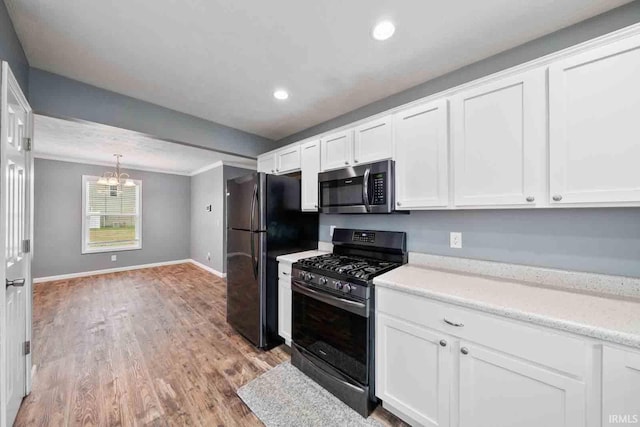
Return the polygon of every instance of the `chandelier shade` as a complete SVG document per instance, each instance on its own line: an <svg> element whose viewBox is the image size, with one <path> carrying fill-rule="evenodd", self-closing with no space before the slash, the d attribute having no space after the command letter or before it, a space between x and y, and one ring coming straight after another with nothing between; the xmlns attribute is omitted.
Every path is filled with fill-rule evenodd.
<svg viewBox="0 0 640 427"><path fill-rule="evenodd" d="M116 165L114 170L105 172L102 176L98 179L97 184L111 187L117 187L117 191L121 191L123 186L126 187L134 187L136 186L135 182L131 179L129 173L121 172L120 163L120 158L123 157L122 154L114 154L114 157L116 157Z"/></svg>

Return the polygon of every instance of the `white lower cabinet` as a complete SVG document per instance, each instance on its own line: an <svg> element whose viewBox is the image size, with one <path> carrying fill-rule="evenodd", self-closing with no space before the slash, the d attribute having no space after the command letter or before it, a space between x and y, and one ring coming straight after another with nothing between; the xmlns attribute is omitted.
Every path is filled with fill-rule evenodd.
<svg viewBox="0 0 640 427"><path fill-rule="evenodd" d="M412 425L431 426L486 427L572 427L599 426L598 412L589 408L596 399L597 370L592 362L596 347L593 343L514 321L383 288L376 288L376 395L383 401L383 406ZM639 370L635 385L640 384Z"/></svg>
<svg viewBox="0 0 640 427"><path fill-rule="evenodd" d="M291 278L291 272L292 264L284 261L280 261L278 267L278 335L284 339L286 344L290 346L291 345L292 323L292 301Z"/></svg>
<svg viewBox="0 0 640 427"><path fill-rule="evenodd" d="M602 426L627 425L640 425L640 352L634 351L628 351L616 348L605 347L603 351L603 391Z"/></svg>
<svg viewBox="0 0 640 427"><path fill-rule="evenodd" d="M428 426L449 426L450 391L451 379L450 373L452 357L450 343L451 339L444 334L429 330L380 313L376 319L376 393L383 401L387 409L403 414L405 419L413 424Z"/></svg>
<svg viewBox="0 0 640 427"><path fill-rule="evenodd" d="M568 376L526 360L461 340L459 362L459 427L538 427L542 426L555 427L576 427L585 425L585 383Z"/></svg>

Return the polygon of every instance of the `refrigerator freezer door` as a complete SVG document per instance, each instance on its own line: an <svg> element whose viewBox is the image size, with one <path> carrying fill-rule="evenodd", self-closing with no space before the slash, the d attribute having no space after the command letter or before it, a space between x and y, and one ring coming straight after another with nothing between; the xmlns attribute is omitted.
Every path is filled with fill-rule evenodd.
<svg viewBox="0 0 640 427"><path fill-rule="evenodd" d="M255 345L261 348L264 344L265 302L264 279L265 260L264 249L265 233L229 229L227 240L228 244L227 259L227 321L239 332Z"/></svg>
<svg viewBox="0 0 640 427"><path fill-rule="evenodd" d="M261 221L261 191L263 188L264 174L253 173L248 175L227 181L227 210L228 214L227 225L229 229L244 230L263 230L263 221Z"/></svg>

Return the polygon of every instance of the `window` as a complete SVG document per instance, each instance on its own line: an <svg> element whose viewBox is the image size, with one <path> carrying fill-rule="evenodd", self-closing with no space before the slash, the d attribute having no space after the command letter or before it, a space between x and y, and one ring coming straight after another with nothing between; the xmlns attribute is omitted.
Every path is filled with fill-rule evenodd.
<svg viewBox="0 0 640 427"><path fill-rule="evenodd" d="M142 183L138 180L132 180L136 186L113 186L98 184L99 177L93 176L83 176L82 183L83 190L82 247L82 253L107 252L138 249L142 249L141 216L141 205Z"/></svg>

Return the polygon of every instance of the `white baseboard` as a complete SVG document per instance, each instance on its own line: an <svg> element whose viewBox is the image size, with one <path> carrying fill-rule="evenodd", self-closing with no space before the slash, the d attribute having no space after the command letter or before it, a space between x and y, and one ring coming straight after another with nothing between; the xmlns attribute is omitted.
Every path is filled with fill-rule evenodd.
<svg viewBox="0 0 640 427"><path fill-rule="evenodd" d="M33 284L58 280L65 280L75 278L91 276L110 273L134 270L148 268L193 262L193 260L187 259L180 260L177 260L162 262L137 265L98 270L52 276L35 278L33 280Z"/></svg>
<svg viewBox="0 0 640 427"><path fill-rule="evenodd" d="M223 273L216 270L204 264L192 259L188 260L188 261L201 268L212 273L217 276L222 278L226 278L226 273Z"/></svg>

